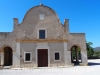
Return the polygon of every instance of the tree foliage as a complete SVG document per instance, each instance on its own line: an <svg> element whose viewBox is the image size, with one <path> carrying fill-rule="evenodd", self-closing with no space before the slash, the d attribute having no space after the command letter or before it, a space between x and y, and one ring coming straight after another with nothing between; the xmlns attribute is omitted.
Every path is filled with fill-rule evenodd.
<svg viewBox="0 0 100 75"><path fill-rule="evenodd" d="M87 52L88 57L92 57L94 53L92 45L94 44L91 42L86 42Z"/></svg>
<svg viewBox="0 0 100 75"><path fill-rule="evenodd" d="M73 58L75 59L76 57L76 51L74 47L72 49ZM79 47L78 48L78 55L79 59L81 59L81 55L80 51L81 51Z"/></svg>
<svg viewBox="0 0 100 75"><path fill-rule="evenodd" d="M97 53L95 50L94 55L99 57L100 56L100 52L98 51Z"/></svg>

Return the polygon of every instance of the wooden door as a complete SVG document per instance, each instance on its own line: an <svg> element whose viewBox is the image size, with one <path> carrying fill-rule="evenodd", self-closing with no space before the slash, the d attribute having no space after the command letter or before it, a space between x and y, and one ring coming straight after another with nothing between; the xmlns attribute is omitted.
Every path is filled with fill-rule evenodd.
<svg viewBox="0 0 100 75"><path fill-rule="evenodd" d="M46 49L38 49L38 67L48 67L48 50Z"/></svg>

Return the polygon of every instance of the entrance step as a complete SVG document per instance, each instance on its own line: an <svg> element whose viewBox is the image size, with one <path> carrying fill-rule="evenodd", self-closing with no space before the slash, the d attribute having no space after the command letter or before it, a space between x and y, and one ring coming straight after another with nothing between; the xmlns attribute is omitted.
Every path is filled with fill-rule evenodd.
<svg viewBox="0 0 100 75"><path fill-rule="evenodd" d="M10 69L12 67L10 66L4 66L3 69Z"/></svg>

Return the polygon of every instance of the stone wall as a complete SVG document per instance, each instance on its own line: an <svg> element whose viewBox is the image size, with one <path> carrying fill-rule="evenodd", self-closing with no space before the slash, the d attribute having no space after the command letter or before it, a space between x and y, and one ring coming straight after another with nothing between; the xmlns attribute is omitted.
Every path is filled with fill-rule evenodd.
<svg viewBox="0 0 100 75"><path fill-rule="evenodd" d="M69 52L70 51L72 46L76 45L77 46L81 49L82 64L83 63L85 65L87 65L88 61L87 63L87 53L86 44L85 33L70 33L69 35L68 48Z"/></svg>
<svg viewBox="0 0 100 75"><path fill-rule="evenodd" d="M32 64L35 63L36 59L34 57L35 53L31 50L35 50L35 49L37 45L36 43L24 43L16 42L16 39L38 39L38 30L41 29L45 29L47 31L47 35L46 39L63 39L68 40L66 49L64 52L64 43L48 43L48 47L50 47L50 53L51 53L50 55L51 59L49 60L53 60L52 54L53 52L53 50L58 51L62 52L61 53L61 61L56 63L56 64L51 61L49 62L53 65L61 64L65 62L68 63L70 64L70 50L73 45L76 45L80 47L81 49L82 55L82 59L83 63L87 63L87 59L86 44L85 34L83 33L70 33L69 30L69 21L67 18L64 22L64 25L60 23L60 21L57 15L54 10L49 7L42 5L37 6L32 8L26 13L24 18L23 19L22 23L19 24L18 19L16 18L14 18L14 28L12 32L1 32L0 35L0 51L2 51L4 47L8 46L12 48L13 52L13 61L16 61L12 63L14 64L12 65L17 65L22 64L20 65L24 64L23 59L23 54L24 56L23 52L26 51L32 51L33 57L32 59L34 62L29 63L33 65L33 66L36 66L36 64L34 65ZM40 14L44 14L44 20L40 20L39 17ZM65 53L69 57L66 57L67 60L65 61L64 54L65 51L67 53ZM3 52L1 52L1 60L3 60L3 56ZM20 53L22 57L21 58L20 60ZM20 44L20 49L18 44L18 43ZM15 62L18 61L18 64ZM1 62L3 65L3 61ZM34 45L34 49L33 47ZM27 49L28 48L30 49Z"/></svg>
<svg viewBox="0 0 100 75"><path fill-rule="evenodd" d="M58 66L65 65L64 62L64 47L63 43L20 43L20 48L21 46L20 51L20 55L21 55L20 59L20 63L21 67L25 67L29 66L33 67L32 66L36 67L37 65L37 60L38 60L36 56L37 54L36 55L37 51L36 53L37 49L41 48L42 49L48 49L48 58L49 56L48 61L51 61L47 63L50 65L48 66ZM31 52L32 54L32 62L24 62L24 52ZM54 53L56 52L60 52L60 60L59 61L55 61L54 58L55 58Z"/></svg>
<svg viewBox="0 0 100 75"><path fill-rule="evenodd" d="M47 31L47 38L45 39L52 39L50 38L57 39L68 39L66 34L67 34L66 32L68 31L67 20L65 20L65 24L63 25L60 23L56 13L51 9L49 7L45 6L44 6L40 5L42 6L37 6L30 9L26 14L22 22L23 23L18 24L18 19L14 19L14 25L15 23L14 28L14 32L18 35L15 35L19 37L17 37L18 39L22 38L26 38L24 37L31 39L37 39L38 34L37 34L39 29L46 29ZM40 14L44 14L44 20L40 20L39 17ZM65 33L65 29L67 30ZM17 31L18 30L20 31Z"/></svg>

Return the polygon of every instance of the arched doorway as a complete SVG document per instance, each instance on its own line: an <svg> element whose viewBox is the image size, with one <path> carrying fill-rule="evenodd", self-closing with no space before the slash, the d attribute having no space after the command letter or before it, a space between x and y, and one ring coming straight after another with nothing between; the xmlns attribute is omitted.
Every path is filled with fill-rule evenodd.
<svg viewBox="0 0 100 75"><path fill-rule="evenodd" d="M72 46L71 49L71 62L75 64L73 65L79 65L79 63L82 63L81 56L81 51L80 47L76 46Z"/></svg>
<svg viewBox="0 0 100 75"><path fill-rule="evenodd" d="M12 65L12 49L9 47L5 47L4 50L4 66L8 66Z"/></svg>

